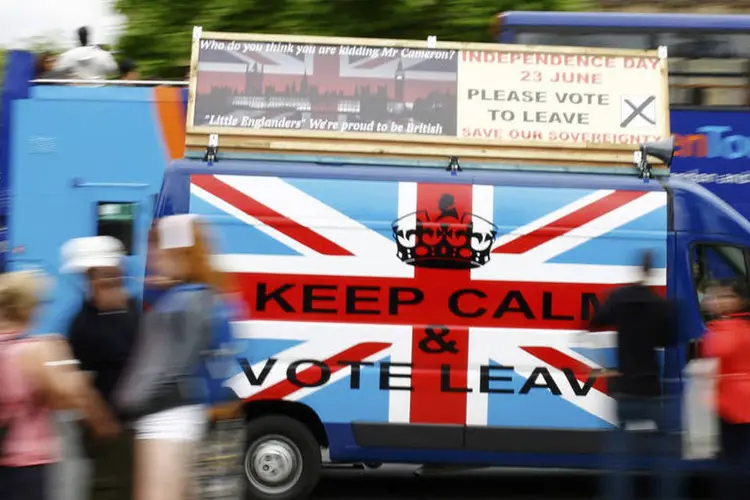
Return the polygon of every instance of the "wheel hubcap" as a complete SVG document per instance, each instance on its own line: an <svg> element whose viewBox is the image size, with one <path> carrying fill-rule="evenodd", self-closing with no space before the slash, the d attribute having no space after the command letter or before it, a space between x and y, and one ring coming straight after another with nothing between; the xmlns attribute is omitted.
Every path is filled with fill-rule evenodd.
<svg viewBox="0 0 750 500"><path fill-rule="evenodd" d="M248 449L245 459L245 471L248 480L255 488L267 494L280 494L292 488L300 478L302 471L302 460L300 451L295 444L281 436L267 436L255 441Z"/></svg>

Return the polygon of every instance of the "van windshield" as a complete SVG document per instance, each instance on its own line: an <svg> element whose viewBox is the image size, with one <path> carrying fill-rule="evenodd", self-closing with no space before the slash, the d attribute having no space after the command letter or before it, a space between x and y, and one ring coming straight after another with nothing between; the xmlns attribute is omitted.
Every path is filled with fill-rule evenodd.
<svg viewBox="0 0 750 500"><path fill-rule="evenodd" d="M692 253L692 263L694 283L699 304L701 304L707 287L713 282L720 280L738 280L748 284L748 248L736 245L711 243L694 245Z"/></svg>

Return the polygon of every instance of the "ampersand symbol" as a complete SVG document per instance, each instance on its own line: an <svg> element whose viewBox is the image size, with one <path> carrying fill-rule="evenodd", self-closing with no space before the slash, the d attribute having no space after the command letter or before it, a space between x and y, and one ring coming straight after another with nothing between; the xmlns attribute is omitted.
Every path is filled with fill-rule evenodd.
<svg viewBox="0 0 750 500"><path fill-rule="evenodd" d="M456 341L450 340L446 340L445 338L450 332L449 328L442 326L430 326L424 329L426 335L418 344L419 349L427 353L447 353L456 354L460 351L456 347Z"/></svg>

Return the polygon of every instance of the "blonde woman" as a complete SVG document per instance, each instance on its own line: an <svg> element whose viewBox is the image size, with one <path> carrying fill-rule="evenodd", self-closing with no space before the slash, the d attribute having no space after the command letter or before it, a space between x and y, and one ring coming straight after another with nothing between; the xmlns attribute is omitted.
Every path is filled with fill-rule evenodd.
<svg viewBox="0 0 750 500"><path fill-rule="evenodd" d="M0 388L0 425L4 430L4 436L0 445L0 497L4 500L41 500L45 498L48 466L59 460L59 445L52 419L54 409L79 409L98 436L111 436L118 432L117 424L104 403L91 388L86 376L78 370L65 340L59 336L26 337L43 293L43 280L39 275L27 272L17 272L0 275Z"/></svg>
<svg viewBox="0 0 750 500"><path fill-rule="evenodd" d="M199 221L193 215L175 215L158 220L151 241L149 269L159 277L148 282L159 284L160 292L145 314L132 363L119 386L117 400L121 409L133 417L135 432L135 500L182 500L190 495L192 488L189 472L197 443L203 438L208 426L207 385L198 373L201 357L211 342L215 322L213 306L223 287L219 275L211 265L207 237Z"/></svg>

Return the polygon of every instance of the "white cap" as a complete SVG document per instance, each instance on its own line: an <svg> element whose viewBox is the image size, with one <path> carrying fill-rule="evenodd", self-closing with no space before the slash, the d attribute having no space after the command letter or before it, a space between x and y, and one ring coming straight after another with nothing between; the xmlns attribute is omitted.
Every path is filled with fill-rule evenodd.
<svg viewBox="0 0 750 500"><path fill-rule="evenodd" d="M119 267L123 264L124 248L121 242L112 236L97 236L71 239L62 246L61 251L63 265L61 269L62 273L82 273L96 267Z"/></svg>
<svg viewBox="0 0 750 500"><path fill-rule="evenodd" d="M192 247L195 243L193 224L197 219L196 214L182 214L163 217L158 221L159 243L161 249L171 249Z"/></svg>

